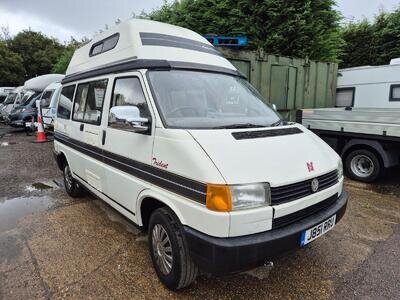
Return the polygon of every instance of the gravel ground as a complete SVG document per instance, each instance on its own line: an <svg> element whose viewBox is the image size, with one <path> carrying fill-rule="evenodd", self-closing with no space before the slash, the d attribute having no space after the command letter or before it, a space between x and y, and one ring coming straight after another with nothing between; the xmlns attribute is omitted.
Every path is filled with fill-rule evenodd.
<svg viewBox="0 0 400 300"><path fill-rule="evenodd" d="M62 187L62 177L52 157L52 143L40 144L30 143L35 138L0 125L0 299L43 298L121 298L231 298L316 299L379 298L400 299L400 186L400 170L391 170L386 177L373 186L346 180L346 185L350 198L346 215L334 229L305 248L276 259L272 268L261 268L244 273L221 277L202 275L193 286L179 293L170 292L160 284L153 270L147 248L146 236L119 214L103 202L89 195L77 201L69 198Z"/></svg>

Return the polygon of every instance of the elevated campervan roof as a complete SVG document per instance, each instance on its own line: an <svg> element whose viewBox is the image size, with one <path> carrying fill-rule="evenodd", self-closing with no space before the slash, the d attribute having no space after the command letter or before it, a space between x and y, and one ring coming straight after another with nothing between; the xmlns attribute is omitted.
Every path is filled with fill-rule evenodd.
<svg viewBox="0 0 400 300"><path fill-rule="evenodd" d="M64 75L60 74L48 74L44 75L38 76L28 80L24 83L24 90L30 90L42 92L50 83L56 82L60 82L64 77Z"/></svg>
<svg viewBox="0 0 400 300"><path fill-rule="evenodd" d="M67 69L66 77L62 82L67 82L108 72L113 72L144 68L201 68L210 70L210 66L218 70L237 74L238 72L234 66L222 56L220 52L203 37L192 31L181 27L153 21L140 19L133 19L122 23L96 36L91 42L76 50Z"/></svg>

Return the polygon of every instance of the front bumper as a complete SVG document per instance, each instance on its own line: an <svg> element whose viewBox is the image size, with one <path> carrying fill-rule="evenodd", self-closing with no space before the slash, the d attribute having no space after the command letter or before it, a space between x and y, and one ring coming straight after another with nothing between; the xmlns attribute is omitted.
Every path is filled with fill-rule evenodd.
<svg viewBox="0 0 400 300"><path fill-rule="evenodd" d="M192 259L204 271L216 274L223 274L248 270L263 265L267 259L269 260L293 249L300 248L300 240L302 231L314 226L336 214L336 223L342 218L346 210L348 195L344 190L341 195L334 204L310 216L284 227L260 233L238 237L226 238L219 238L210 236L186 226L184 228Z"/></svg>

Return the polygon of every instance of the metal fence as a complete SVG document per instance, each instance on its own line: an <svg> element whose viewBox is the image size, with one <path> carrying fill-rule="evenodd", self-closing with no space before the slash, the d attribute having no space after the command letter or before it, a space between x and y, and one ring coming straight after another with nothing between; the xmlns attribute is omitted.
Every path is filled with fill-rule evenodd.
<svg viewBox="0 0 400 300"><path fill-rule="evenodd" d="M330 63L320 62L304 59L291 58L266 54L261 51L254 51L234 50L226 48L219 48L225 57L248 78L249 82L256 88L269 103L276 105L280 113L288 120L295 120L295 114L296 110L304 108L316 108L331 107L335 106L336 88L338 68L338 63Z"/></svg>

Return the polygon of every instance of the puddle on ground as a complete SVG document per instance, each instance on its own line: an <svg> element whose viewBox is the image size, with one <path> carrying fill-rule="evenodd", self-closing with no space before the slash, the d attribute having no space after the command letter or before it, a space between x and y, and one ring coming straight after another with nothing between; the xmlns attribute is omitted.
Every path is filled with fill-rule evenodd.
<svg viewBox="0 0 400 300"><path fill-rule="evenodd" d="M50 208L54 202L54 200L48 196L43 196L39 197L21 197L9 199L0 199L0 232L12 229L16 227L18 219L33 213L44 211Z"/></svg>
<svg viewBox="0 0 400 300"><path fill-rule="evenodd" d="M29 192L44 190L53 189L57 189L63 186L60 180L51 180L49 181L36 182L30 185L25 187L25 189Z"/></svg>

